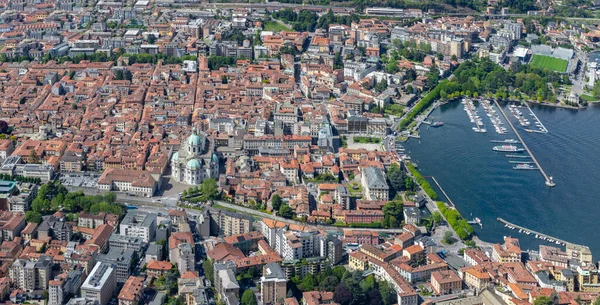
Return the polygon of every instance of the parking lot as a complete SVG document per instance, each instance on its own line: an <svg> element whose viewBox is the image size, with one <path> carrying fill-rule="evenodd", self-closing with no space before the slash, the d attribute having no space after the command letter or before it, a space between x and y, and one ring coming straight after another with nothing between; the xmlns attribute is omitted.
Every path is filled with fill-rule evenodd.
<svg viewBox="0 0 600 305"><path fill-rule="evenodd" d="M98 183L97 184L99 175L94 174L90 175L72 174L64 174L60 176L59 180L63 185L68 186L81 187L92 188L96 188Z"/></svg>

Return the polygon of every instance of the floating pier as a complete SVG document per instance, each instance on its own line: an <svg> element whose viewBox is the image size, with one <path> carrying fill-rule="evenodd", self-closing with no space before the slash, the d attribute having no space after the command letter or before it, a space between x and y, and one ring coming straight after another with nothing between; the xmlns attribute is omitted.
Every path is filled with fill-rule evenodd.
<svg viewBox="0 0 600 305"><path fill-rule="evenodd" d="M496 219L507 227L513 229L518 229L521 233L528 234L526 235L534 234L536 238L544 240L555 243L557 242L561 244L562 245L566 245L568 242L548 235L517 225L509 222L499 217Z"/></svg>
<svg viewBox="0 0 600 305"><path fill-rule="evenodd" d="M547 175L526 144L504 111L500 106L496 100L494 102L502 114L505 118L508 124L514 132L525 149L531 157L531 158L534 162L537 168L545 179L545 184L550 187L556 186L555 185L552 178Z"/></svg>
<svg viewBox="0 0 600 305"><path fill-rule="evenodd" d="M515 155L508 154L504 155L509 158L532 158L529 156L519 155Z"/></svg>
<svg viewBox="0 0 600 305"><path fill-rule="evenodd" d="M513 160L509 160L509 163L520 164L534 164L534 162L532 161L523 161Z"/></svg>

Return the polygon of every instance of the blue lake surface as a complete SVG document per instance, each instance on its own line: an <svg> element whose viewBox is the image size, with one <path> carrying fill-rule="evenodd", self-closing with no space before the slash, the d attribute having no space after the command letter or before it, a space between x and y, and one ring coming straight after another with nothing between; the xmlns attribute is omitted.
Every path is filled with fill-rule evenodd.
<svg viewBox="0 0 600 305"><path fill-rule="evenodd" d="M521 127L509 111L506 104L501 104L506 114L513 123L536 158L548 175L553 176L556 186L552 188L546 186L541 173L535 170L514 170L505 153L492 151L493 146L501 145L489 141L517 138L507 124L508 134L500 135L496 133L482 106L476 107L487 129L487 133L474 133L473 126L459 101L441 106L432 113L433 119L442 121L446 124L440 128L431 128L424 124L421 130L421 139L411 139L404 145L424 176L434 176L465 218L480 217L483 223L483 229L475 228L481 240L492 242L502 242L503 236L511 236L520 238L522 249L537 249L540 243L548 243L506 228L495 219L499 217L516 224L570 242L589 246L597 260L600 255L600 107L592 107L582 110L574 110L544 106L532 105L531 108L549 132L545 134L524 132L524 128L536 129L527 108L520 109L533 124L528 127Z"/></svg>

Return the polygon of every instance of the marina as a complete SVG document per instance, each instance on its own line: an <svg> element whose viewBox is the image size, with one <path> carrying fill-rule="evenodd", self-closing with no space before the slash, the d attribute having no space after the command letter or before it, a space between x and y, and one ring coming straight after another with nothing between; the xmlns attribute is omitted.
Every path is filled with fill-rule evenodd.
<svg viewBox="0 0 600 305"><path fill-rule="evenodd" d="M507 128L503 126L504 124L494 108L495 107L491 104L489 100L484 100L480 102L487 114L497 134L506 134L507 132ZM512 143L510 142L502 142L505 143Z"/></svg>
<svg viewBox="0 0 600 305"><path fill-rule="evenodd" d="M550 243L554 243L558 245L566 245L568 242L545 234L528 229L524 227L511 223L499 217L498 216L497 220L502 223L504 224L505 228L507 228L513 230L519 230L519 233L522 233L527 235L531 235L533 234L538 239L546 241Z"/></svg>
<svg viewBox="0 0 600 305"><path fill-rule="evenodd" d="M468 99L463 99L461 103L464 105L464 109L468 116L470 120L470 122L475 124L475 126L471 128L476 132L479 133L485 133L488 131L483 127L485 127L482 120L481 119L472 100Z"/></svg>
<svg viewBox="0 0 600 305"><path fill-rule="evenodd" d="M532 160L535 164L537 169L539 169L540 173L541 173L545 180L545 184L550 187L556 186L555 185L555 184L552 178L553 177L548 176L538 162L535 157L531 152L522 138L512 123L508 118L505 113L500 107L497 101L495 101L495 104L507 121L507 122L516 135L526 151L527 151Z"/></svg>
<svg viewBox="0 0 600 305"><path fill-rule="evenodd" d="M544 125L541 122L537 116L533 111L529 105L530 104L525 104L527 109L528 109L531 116L534 119L536 127L538 127L539 130L538 131L534 130L532 130L532 132L547 133L548 133L548 131Z"/></svg>

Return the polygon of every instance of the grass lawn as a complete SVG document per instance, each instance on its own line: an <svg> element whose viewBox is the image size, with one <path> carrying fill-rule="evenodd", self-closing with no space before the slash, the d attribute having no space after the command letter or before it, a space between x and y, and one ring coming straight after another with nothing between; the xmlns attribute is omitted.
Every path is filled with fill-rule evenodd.
<svg viewBox="0 0 600 305"><path fill-rule="evenodd" d="M268 21L263 23L265 32L266 31L271 31L278 32L283 30L287 31L291 31L291 29L275 21Z"/></svg>
<svg viewBox="0 0 600 305"><path fill-rule="evenodd" d="M366 137L358 136L353 138L354 142L355 143L374 144L380 143L381 142L381 138L371 137Z"/></svg>
<svg viewBox="0 0 600 305"><path fill-rule="evenodd" d="M568 61L561 59L548 56L540 55L533 55L533 58L531 62L532 65L539 68L545 68L559 72L565 72L567 68Z"/></svg>
<svg viewBox="0 0 600 305"><path fill-rule="evenodd" d="M583 101L590 102L595 102L599 101L598 99L590 95L584 94L583 93L580 97Z"/></svg>
<svg viewBox="0 0 600 305"><path fill-rule="evenodd" d="M385 114L397 116L401 116L404 112L404 107L400 105L396 104L387 104L385 107L384 112Z"/></svg>

